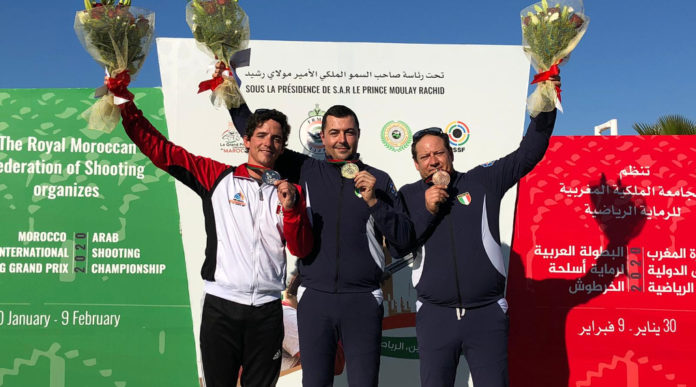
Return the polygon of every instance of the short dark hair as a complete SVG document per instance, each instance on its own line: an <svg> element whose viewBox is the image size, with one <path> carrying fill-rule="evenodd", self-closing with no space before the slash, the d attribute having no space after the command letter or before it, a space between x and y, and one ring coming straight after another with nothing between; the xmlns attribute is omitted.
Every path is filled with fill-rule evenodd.
<svg viewBox="0 0 696 387"><path fill-rule="evenodd" d="M453 154L452 149L450 143L448 134L444 133L440 128L428 128L417 131L413 136L413 141L411 147L411 151L413 160L417 159L416 145L421 139L427 135L429 135L441 138L443 142L448 153Z"/></svg>
<svg viewBox="0 0 696 387"><path fill-rule="evenodd" d="M357 116L354 111L347 107L343 105L334 105L327 110L323 116L322 123L321 131L323 132L325 128L328 116L331 116L339 118L349 117L349 116L353 118L356 127L355 130L360 128L359 122Z"/></svg>
<svg viewBox="0 0 696 387"><path fill-rule="evenodd" d="M248 119L245 135L247 138L251 138L255 130L269 120L273 120L279 123L281 127L284 148L287 144L291 128L287 121L287 116L281 112L275 109L257 109Z"/></svg>

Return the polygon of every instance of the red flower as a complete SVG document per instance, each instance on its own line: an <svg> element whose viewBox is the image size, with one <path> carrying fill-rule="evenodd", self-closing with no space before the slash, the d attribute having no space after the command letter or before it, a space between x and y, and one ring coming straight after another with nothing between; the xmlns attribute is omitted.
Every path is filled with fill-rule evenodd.
<svg viewBox="0 0 696 387"><path fill-rule="evenodd" d="M525 18L524 16L523 23L526 27L527 26L529 25L531 21L531 17L530 16L526 16Z"/></svg>
<svg viewBox="0 0 696 387"><path fill-rule="evenodd" d="M554 13L560 13L560 9L556 7L552 7L554 8L548 8L547 13L550 15Z"/></svg>
<svg viewBox="0 0 696 387"><path fill-rule="evenodd" d="M578 28L582 26L584 22L583 19L576 14L573 14L570 20L575 26L575 28Z"/></svg>
<svg viewBox="0 0 696 387"><path fill-rule="evenodd" d="M213 2L212 1L202 2L203 7L207 14L211 14L215 13L215 7Z"/></svg>
<svg viewBox="0 0 696 387"><path fill-rule="evenodd" d="M90 10L90 14L91 18L97 19L97 20L101 19L104 13L105 9L106 8L100 7L95 7Z"/></svg>
<svg viewBox="0 0 696 387"><path fill-rule="evenodd" d="M227 2L227 0L217 0L217 4L221 5L225 5Z"/></svg>
<svg viewBox="0 0 696 387"><path fill-rule="evenodd" d="M119 16L124 17L131 16L129 11L128 8L129 7L121 6L121 4L118 4L116 8L116 14Z"/></svg>

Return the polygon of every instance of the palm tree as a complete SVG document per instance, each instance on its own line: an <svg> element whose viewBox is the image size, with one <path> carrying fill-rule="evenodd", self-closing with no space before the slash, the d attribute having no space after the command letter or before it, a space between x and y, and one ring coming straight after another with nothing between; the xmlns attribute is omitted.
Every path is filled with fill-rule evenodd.
<svg viewBox="0 0 696 387"><path fill-rule="evenodd" d="M633 128L639 135L692 135L696 134L696 123L680 115L666 115L658 118L657 123L654 124L638 123L633 124Z"/></svg>

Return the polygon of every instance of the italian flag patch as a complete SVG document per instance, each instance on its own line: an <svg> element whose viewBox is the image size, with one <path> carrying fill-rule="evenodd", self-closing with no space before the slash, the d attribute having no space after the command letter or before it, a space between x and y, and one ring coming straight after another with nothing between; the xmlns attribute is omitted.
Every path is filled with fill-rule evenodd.
<svg viewBox="0 0 696 387"><path fill-rule="evenodd" d="M465 193L463 193L457 196L458 201L462 204L465 205L469 205L471 202L471 195L467 192Z"/></svg>

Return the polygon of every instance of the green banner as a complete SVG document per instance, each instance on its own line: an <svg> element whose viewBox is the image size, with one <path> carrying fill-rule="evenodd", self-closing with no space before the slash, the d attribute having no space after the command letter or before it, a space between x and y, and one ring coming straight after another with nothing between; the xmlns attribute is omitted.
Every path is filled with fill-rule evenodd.
<svg viewBox="0 0 696 387"><path fill-rule="evenodd" d="M120 125L110 134L89 130L80 114L94 102L92 89L0 89L0 307L0 387L197 386L196 361L185 266L174 183L171 177L151 164L128 139ZM160 89L133 89L137 102L152 123L166 135L162 93Z"/></svg>
<svg viewBox="0 0 696 387"><path fill-rule="evenodd" d="M397 337L383 336L381 342L381 355L387 357L409 359L418 359L419 357L417 340L416 337Z"/></svg>

